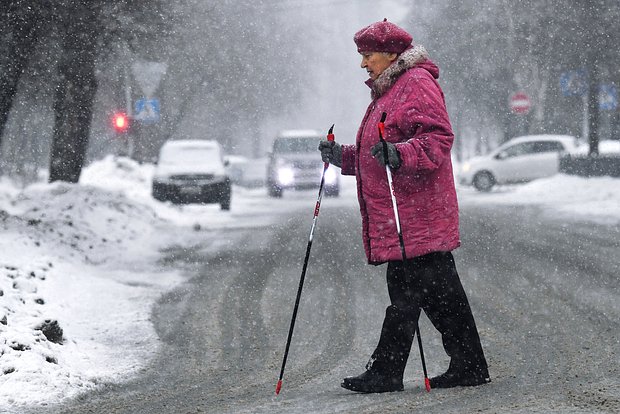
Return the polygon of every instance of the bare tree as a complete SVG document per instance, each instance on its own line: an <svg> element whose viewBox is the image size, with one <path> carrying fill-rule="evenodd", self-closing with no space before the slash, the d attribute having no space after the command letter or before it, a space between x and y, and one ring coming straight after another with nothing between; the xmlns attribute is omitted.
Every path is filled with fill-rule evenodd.
<svg viewBox="0 0 620 414"><path fill-rule="evenodd" d="M37 4L31 4L26 0L6 1L0 2L0 35L2 39L0 45L1 55L5 58L0 60L0 145L2 142L2 137L13 103L19 81L36 42L43 18L42 11Z"/></svg>
<svg viewBox="0 0 620 414"><path fill-rule="evenodd" d="M59 63L60 82L57 88L54 106L55 120L54 134L51 148L49 181L65 181L74 183L78 182L87 147L93 103L97 87L95 72L96 46L98 41L100 9L88 1L70 1L61 5L64 9L61 18L63 23L60 27L63 48Z"/></svg>

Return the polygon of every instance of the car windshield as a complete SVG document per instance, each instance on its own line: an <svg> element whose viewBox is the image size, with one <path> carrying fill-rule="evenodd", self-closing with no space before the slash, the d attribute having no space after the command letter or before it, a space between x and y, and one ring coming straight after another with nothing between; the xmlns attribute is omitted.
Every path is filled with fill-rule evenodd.
<svg viewBox="0 0 620 414"><path fill-rule="evenodd" d="M191 164L193 165L198 164L219 162L220 158L218 149L214 147L174 147L165 149L161 154L160 163L165 164Z"/></svg>
<svg viewBox="0 0 620 414"><path fill-rule="evenodd" d="M317 151L320 138L316 137L296 137L294 138L280 138L275 140L273 151L276 153L305 153Z"/></svg>

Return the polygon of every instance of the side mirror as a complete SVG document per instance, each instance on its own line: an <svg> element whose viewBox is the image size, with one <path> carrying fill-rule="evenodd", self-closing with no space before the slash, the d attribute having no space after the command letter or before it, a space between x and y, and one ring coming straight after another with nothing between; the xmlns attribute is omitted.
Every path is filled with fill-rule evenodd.
<svg viewBox="0 0 620 414"><path fill-rule="evenodd" d="M502 151L497 154L496 154L494 158L499 159L497 160L502 160L508 157L508 154L504 151Z"/></svg>

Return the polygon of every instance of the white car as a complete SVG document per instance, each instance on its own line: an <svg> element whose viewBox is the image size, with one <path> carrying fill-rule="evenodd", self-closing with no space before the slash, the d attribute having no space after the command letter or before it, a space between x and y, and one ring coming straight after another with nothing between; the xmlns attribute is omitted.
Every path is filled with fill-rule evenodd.
<svg viewBox="0 0 620 414"><path fill-rule="evenodd" d="M575 152L577 148L577 138L566 135L529 135L511 139L497 148L488 155L471 158L462 164L458 177L460 184L473 185L478 191L489 191L494 185L527 182L539 178L551 176L558 173L560 154L566 152Z"/></svg>
<svg viewBox="0 0 620 414"><path fill-rule="evenodd" d="M166 142L161 148L152 183L152 194L155 199L179 204L198 203L219 203L222 210L229 210L231 199L231 180L227 173L221 146L218 142L210 140L172 140Z"/></svg>

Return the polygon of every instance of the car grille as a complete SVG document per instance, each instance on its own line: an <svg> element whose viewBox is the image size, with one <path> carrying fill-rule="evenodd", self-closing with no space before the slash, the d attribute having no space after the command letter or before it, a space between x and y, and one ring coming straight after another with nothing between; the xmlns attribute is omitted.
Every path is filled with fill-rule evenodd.
<svg viewBox="0 0 620 414"><path fill-rule="evenodd" d="M211 180L215 177L214 176L213 174L195 174L191 175L173 175L169 177L171 180L186 181L194 181Z"/></svg>
<svg viewBox="0 0 620 414"><path fill-rule="evenodd" d="M321 165L321 163L316 161L317 160L297 160L292 163L294 168L305 170L314 170L318 169Z"/></svg>

